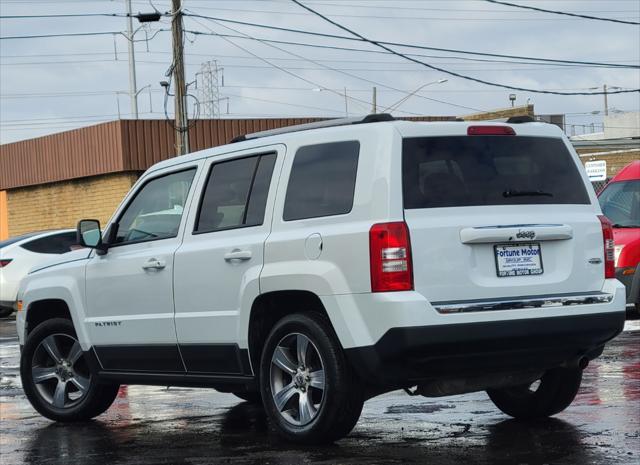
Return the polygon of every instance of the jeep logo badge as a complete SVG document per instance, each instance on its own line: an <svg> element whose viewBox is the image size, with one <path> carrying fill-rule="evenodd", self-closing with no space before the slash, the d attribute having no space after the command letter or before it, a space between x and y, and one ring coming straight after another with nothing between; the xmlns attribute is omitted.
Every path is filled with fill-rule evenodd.
<svg viewBox="0 0 640 465"><path fill-rule="evenodd" d="M516 233L516 238L521 239L527 239L531 240L535 238L536 234L535 231L531 230L519 230L517 234Z"/></svg>

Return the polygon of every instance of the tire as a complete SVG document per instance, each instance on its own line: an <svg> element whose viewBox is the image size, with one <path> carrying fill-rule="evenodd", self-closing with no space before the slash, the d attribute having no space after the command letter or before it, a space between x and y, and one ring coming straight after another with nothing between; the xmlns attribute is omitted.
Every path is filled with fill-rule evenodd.
<svg viewBox="0 0 640 465"><path fill-rule="evenodd" d="M260 392L252 391L248 391L246 392L234 392L233 395L247 402L254 404L261 404L262 402L262 398L260 394Z"/></svg>
<svg viewBox="0 0 640 465"><path fill-rule="evenodd" d="M500 389L488 390L488 395L495 405L504 413L517 419L526 420L533 420L552 416L566 409L573 401L580 387L582 376L582 370L578 368L558 368L547 371L540 380L539 384L535 390L531 388L532 384Z"/></svg>
<svg viewBox="0 0 640 465"><path fill-rule="evenodd" d="M5 307L0 307L0 318L2 318L10 316L14 311L14 309Z"/></svg>
<svg viewBox="0 0 640 465"><path fill-rule="evenodd" d="M363 388L349 364L330 324L324 316L312 313L288 315L276 323L266 340L260 363L260 386L265 410L272 424L280 435L289 441L305 444L329 443L348 435L359 419L364 401ZM277 399L289 399L277 406L275 393L279 393ZM301 352L300 347L307 347ZM302 358L300 352L305 354Z"/></svg>
<svg viewBox="0 0 640 465"><path fill-rule="evenodd" d="M119 388L117 384L99 384L96 374L92 372L84 354L81 350L72 322L62 318L55 318L39 324L27 338L20 360L20 370L24 392L32 406L42 415L54 421L67 422L86 421L106 411L116 398ZM34 374L39 378L39 382L34 381ZM55 363L56 358L61 363Z"/></svg>

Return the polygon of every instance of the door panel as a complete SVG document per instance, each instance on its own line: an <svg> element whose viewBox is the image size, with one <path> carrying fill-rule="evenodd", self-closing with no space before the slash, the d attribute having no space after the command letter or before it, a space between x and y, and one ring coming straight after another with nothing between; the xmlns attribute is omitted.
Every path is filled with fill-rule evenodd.
<svg viewBox="0 0 640 465"><path fill-rule="evenodd" d="M205 165L202 186L201 212L190 211L187 229L183 242L175 255L175 318L178 341L188 372L228 373L250 373L246 341L246 330L240 328L241 313L249 310L253 301L260 294L259 279L263 264L264 243L270 231L272 208L277 177L271 174L279 172L282 163L283 147L275 147L228 160L217 158Z"/></svg>
<svg viewBox="0 0 640 465"><path fill-rule="evenodd" d="M105 255L93 255L86 267L86 321L87 329L103 368L109 370L126 370L164 372L184 372L184 367L178 351L174 321L173 264L174 254L180 243L185 220L181 212L189 205L191 184L196 171L195 167L189 170L161 173L148 181L142 183L110 228L116 227L115 242Z"/></svg>

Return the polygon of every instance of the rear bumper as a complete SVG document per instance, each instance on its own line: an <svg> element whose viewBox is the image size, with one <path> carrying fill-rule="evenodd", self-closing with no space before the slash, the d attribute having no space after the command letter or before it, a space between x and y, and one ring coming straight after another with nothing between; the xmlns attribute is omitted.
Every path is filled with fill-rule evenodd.
<svg viewBox="0 0 640 465"><path fill-rule="evenodd" d="M625 313L621 311L596 314L556 317L418 327L392 328L373 346L346 349L348 358L360 376L369 383L390 388L403 387L434 379L469 377L498 373L514 373L526 371L544 370L560 366L577 365L582 358L594 359L601 354L605 343L621 332L624 325Z"/></svg>
<svg viewBox="0 0 640 465"><path fill-rule="evenodd" d="M593 359L600 354L606 342L616 336L623 329L625 314L625 288L617 279L606 279L601 290L588 293L535 297L515 297L497 301L440 302L434 305L417 292L396 292L372 294L355 294L320 297L339 339L353 365L366 382L387 387L404 387L414 385L416 381L455 376L462 377L492 373L512 373L530 370L545 370L557 366L577 364L582 357ZM459 309L451 314L442 311Z"/></svg>

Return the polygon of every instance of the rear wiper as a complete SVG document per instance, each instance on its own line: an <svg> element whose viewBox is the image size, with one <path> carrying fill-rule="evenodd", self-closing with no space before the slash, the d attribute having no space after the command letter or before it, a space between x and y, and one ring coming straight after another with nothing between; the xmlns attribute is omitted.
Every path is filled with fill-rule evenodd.
<svg viewBox="0 0 640 465"><path fill-rule="evenodd" d="M529 196L546 196L553 197L553 193L546 192L539 190L531 191L527 191L513 190L509 189L503 192L503 197Z"/></svg>
<svg viewBox="0 0 640 465"><path fill-rule="evenodd" d="M640 228L640 225L624 225L616 223L611 226L614 228Z"/></svg>

